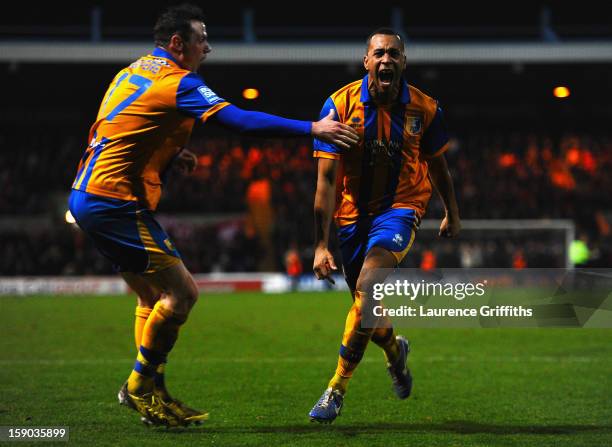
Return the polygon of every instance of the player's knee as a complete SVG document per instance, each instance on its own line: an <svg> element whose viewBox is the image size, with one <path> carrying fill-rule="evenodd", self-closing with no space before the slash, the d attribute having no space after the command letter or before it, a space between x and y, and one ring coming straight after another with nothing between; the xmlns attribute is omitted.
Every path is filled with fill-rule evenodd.
<svg viewBox="0 0 612 447"><path fill-rule="evenodd" d="M356 283L356 295L359 294L365 295L369 291L370 291L376 281L377 276L375 271L371 270L362 269Z"/></svg>
<svg viewBox="0 0 612 447"><path fill-rule="evenodd" d="M180 300L183 304L187 311L191 310L197 301L199 296L199 292L197 286L191 278L187 283L182 291L182 295Z"/></svg>
<svg viewBox="0 0 612 447"><path fill-rule="evenodd" d="M198 298L198 291L197 286L191 280L190 282L175 290L168 294L168 304L174 312L184 315L187 315L195 304Z"/></svg>
<svg viewBox="0 0 612 447"><path fill-rule="evenodd" d="M191 281L190 284L189 289L187 293L186 300L190 305L190 307L193 307L197 301L199 297L199 291L197 286L194 281Z"/></svg>
<svg viewBox="0 0 612 447"><path fill-rule="evenodd" d="M144 307L153 308L157 302L161 298L162 294L158 292L159 293L142 293L138 295L137 301L139 306Z"/></svg>
<svg viewBox="0 0 612 447"><path fill-rule="evenodd" d="M380 284L384 283L385 279L388 274L388 269L379 268L373 269L364 268L360 273L359 277L356 283L356 293L361 293L365 296L372 293L373 289L376 284Z"/></svg>
<svg viewBox="0 0 612 447"><path fill-rule="evenodd" d="M363 274L358 278L356 285L356 291L355 296L357 300L361 296L366 296L369 290L371 293L375 281L373 275Z"/></svg>

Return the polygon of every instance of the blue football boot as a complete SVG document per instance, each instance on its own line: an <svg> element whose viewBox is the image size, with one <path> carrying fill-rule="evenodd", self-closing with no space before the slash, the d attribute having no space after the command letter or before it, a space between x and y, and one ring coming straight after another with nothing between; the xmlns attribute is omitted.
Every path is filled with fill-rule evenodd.
<svg viewBox="0 0 612 447"><path fill-rule="evenodd" d="M399 335L396 338L399 344L400 350L400 354L394 365L387 363L387 370L393 382L393 389L396 395L401 399L405 399L410 396L412 388L412 377L409 369L407 365L407 358L410 351L409 343L403 336Z"/></svg>
<svg viewBox="0 0 612 447"><path fill-rule="evenodd" d="M340 413L343 403L344 396L340 391L331 389L331 387L326 389L322 396L309 413L310 420L315 422L331 424Z"/></svg>

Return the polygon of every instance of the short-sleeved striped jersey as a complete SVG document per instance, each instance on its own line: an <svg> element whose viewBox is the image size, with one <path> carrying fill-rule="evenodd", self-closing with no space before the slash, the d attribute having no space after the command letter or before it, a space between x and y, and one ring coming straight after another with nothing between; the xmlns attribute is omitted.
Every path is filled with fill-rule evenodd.
<svg viewBox="0 0 612 447"><path fill-rule="evenodd" d="M160 199L163 174L173 159L187 143L196 120L204 122L215 113L229 104L207 87L200 76L180 67L168 52L161 48L156 48L151 55L142 57L116 75L103 98L96 120L90 130L89 144L82 158L72 188L101 196L138 202L144 207L154 210Z"/></svg>
<svg viewBox="0 0 612 447"><path fill-rule="evenodd" d="M377 106L372 100L368 91L368 75L362 79L347 85L330 96L325 103L321 112L322 117L327 115L330 109L336 110L336 119L351 126L360 133L361 139L359 146L344 150L316 139L314 141L314 157L340 159L339 188L341 192L335 212L336 223L341 226L355 222L359 216L375 215L392 208L413 208L420 218L424 213L432 191L426 159L443 153L448 148L448 138L441 110L436 101L402 80L398 100L390 106Z"/></svg>

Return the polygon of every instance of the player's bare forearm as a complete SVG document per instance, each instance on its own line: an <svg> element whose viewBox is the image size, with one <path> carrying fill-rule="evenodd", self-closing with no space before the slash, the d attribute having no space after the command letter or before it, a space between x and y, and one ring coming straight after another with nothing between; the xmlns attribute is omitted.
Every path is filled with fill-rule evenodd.
<svg viewBox="0 0 612 447"><path fill-rule="evenodd" d="M433 184L445 206L446 214L440 228L440 236L449 237L454 237L459 233L461 226L458 207L451 175L444 155L443 154L433 158L428 161L430 178Z"/></svg>
<svg viewBox="0 0 612 447"><path fill-rule="evenodd" d="M335 205L337 165L339 161L330 159L324 159L322 158L318 160L318 172L317 185L314 203L315 231L315 247L323 246L327 247L329 239L329 235L331 220Z"/></svg>
<svg viewBox="0 0 612 447"><path fill-rule="evenodd" d="M318 164L318 170L317 187L315 197L314 209L315 225L315 246L313 266L313 271L316 277L320 280L325 279L332 283L334 282L330 275L333 270L337 270L334 259L328 248L329 235L332 215L335 207L336 180L338 160L319 159Z"/></svg>

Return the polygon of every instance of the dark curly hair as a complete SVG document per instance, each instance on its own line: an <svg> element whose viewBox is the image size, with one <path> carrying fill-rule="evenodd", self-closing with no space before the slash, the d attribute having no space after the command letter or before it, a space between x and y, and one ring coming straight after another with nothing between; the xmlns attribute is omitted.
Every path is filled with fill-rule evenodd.
<svg viewBox="0 0 612 447"><path fill-rule="evenodd" d="M202 10L198 7L192 4L185 3L180 5L170 7L158 17L157 21L154 28L155 45L164 47L168 45L171 37L175 34L179 34L184 40L189 40L193 31L191 23L194 20L204 22L204 16Z"/></svg>

